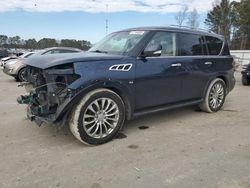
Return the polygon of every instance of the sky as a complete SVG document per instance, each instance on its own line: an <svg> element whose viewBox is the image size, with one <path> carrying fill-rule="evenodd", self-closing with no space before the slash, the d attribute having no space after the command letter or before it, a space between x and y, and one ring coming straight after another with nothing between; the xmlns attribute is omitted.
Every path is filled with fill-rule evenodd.
<svg viewBox="0 0 250 188"><path fill-rule="evenodd" d="M118 0L114 1L110 0L0 0L0 33L9 36L19 35L22 39L34 38L38 40L45 37L49 38L64 39L68 39L87 40L93 43L95 43L101 39L106 35L106 18L108 21L108 33L127 28L145 26L167 26L176 24L175 15L187 6L191 12L195 7L200 15L199 19L201 28L205 28L204 20L208 11L212 9L214 0L130 0Z"/></svg>

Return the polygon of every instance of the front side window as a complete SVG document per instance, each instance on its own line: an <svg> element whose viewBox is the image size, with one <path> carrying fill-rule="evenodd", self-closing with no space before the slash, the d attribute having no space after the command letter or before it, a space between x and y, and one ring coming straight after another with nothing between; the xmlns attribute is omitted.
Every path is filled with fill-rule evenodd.
<svg viewBox="0 0 250 188"><path fill-rule="evenodd" d="M151 49L152 46L156 46L160 45L162 49L161 56L176 56L176 35L175 33L167 32L157 32L150 41L145 49L145 50L150 49Z"/></svg>
<svg viewBox="0 0 250 188"><path fill-rule="evenodd" d="M61 50L54 50L50 53L53 54L57 54L61 53Z"/></svg>
<svg viewBox="0 0 250 188"><path fill-rule="evenodd" d="M74 50L66 50L66 49L63 49L59 51L59 53L75 53L79 51L74 51ZM79 52L80 52L80 51Z"/></svg>
<svg viewBox="0 0 250 188"><path fill-rule="evenodd" d="M199 35L190 34L184 33L179 33L178 36L178 55L181 56L196 56L205 55L203 45L203 37Z"/></svg>
<svg viewBox="0 0 250 188"><path fill-rule="evenodd" d="M105 53L121 55L123 55L130 51L134 49L135 47L141 40L145 35L148 32L144 31L123 31L121 32L113 33L104 38L104 39L95 45L90 49L89 50L90 52Z"/></svg>
<svg viewBox="0 0 250 188"><path fill-rule="evenodd" d="M217 38L209 36L204 37L206 38L206 41L208 49L209 55L219 55L221 51L223 43L223 41Z"/></svg>

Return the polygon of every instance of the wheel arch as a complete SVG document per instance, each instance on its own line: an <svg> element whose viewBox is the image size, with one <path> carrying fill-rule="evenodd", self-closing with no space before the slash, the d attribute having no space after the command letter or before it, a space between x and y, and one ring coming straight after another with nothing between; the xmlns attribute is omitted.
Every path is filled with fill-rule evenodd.
<svg viewBox="0 0 250 188"><path fill-rule="evenodd" d="M228 89L229 85L229 81L226 76L222 75L218 75L217 78L219 78L223 80L226 86L226 92L228 95L229 91L229 87Z"/></svg>
<svg viewBox="0 0 250 188"><path fill-rule="evenodd" d="M228 81L226 77L226 76L221 75L216 77L222 79L225 83L228 88Z"/></svg>
<svg viewBox="0 0 250 188"><path fill-rule="evenodd" d="M218 78L222 79L225 83L226 87L226 91L228 94L229 90L228 92L228 86L229 82L226 76L222 74L218 74L218 75L213 76L207 83L205 88L203 92L203 100L205 98L208 88L211 83L214 79Z"/></svg>
<svg viewBox="0 0 250 188"><path fill-rule="evenodd" d="M131 100L123 89L113 86L106 86L105 88L105 86L102 88L108 89L114 92L118 95L120 96L123 101L124 102L126 115L125 116L127 120L130 120L132 117L132 109Z"/></svg>
<svg viewBox="0 0 250 188"><path fill-rule="evenodd" d="M86 95L90 92L97 89L108 89L114 92L119 96L120 96L123 101L125 106L125 110L126 114L125 113L126 120L128 120L132 119L133 109L133 105L132 98L129 93L129 91L126 87L119 83L115 82L114 82L101 81L94 84L92 84L86 87L86 86L77 93L72 99L65 107L62 111L58 113L56 120L56 122L60 122L63 118L68 116L67 115L71 113L71 111L78 102Z"/></svg>
<svg viewBox="0 0 250 188"><path fill-rule="evenodd" d="M18 67L16 70L16 75L18 75L20 71L24 69L25 67L26 69L26 65L22 64L19 66Z"/></svg>

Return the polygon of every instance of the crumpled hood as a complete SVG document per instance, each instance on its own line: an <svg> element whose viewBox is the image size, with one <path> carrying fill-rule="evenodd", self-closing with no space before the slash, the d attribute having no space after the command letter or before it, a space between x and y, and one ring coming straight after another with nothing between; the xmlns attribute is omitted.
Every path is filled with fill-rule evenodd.
<svg viewBox="0 0 250 188"><path fill-rule="evenodd" d="M25 60L24 63L24 64L35 67L43 69L46 69L55 66L69 63L76 62L96 61L105 60L112 60L121 59L125 56L117 55L106 54L100 53L86 52L83 52L79 53L71 53L57 54L53 54L37 56L31 57Z"/></svg>

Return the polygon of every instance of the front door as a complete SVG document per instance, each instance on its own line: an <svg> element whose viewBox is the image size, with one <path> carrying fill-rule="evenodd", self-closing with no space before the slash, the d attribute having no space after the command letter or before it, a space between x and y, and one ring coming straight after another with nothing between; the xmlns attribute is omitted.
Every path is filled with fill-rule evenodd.
<svg viewBox="0 0 250 188"><path fill-rule="evenodd" d="M182 77L183 71L181 63L176 56L176 34L171 32L159 32L161 31L155 33L155 34L151 40L148 44L145 50L153 45L161 45L162 47L161 55L158 57L147 57L144 59L138 59L136 66L136 77L135 81L136 87L136 110L139 110L145 108L174 103L180 100L181 92Z"/></svg>

